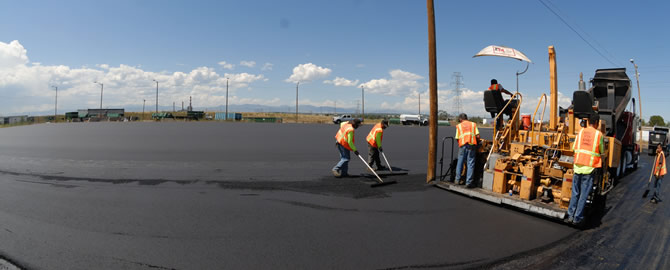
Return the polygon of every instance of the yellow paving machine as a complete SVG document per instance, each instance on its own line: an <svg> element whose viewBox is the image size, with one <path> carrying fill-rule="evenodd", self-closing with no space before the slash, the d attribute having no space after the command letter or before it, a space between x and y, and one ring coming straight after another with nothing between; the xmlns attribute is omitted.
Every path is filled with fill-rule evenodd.
<svg viewBox="0 0 670 270"><path fill-rule="evenodd" d="M605 135L605 146L606 152L602 157L602 168L597 171L593 187L586 205L587 218L604 209L607 194L614 187L616 177L622 175L626 167L637 168L637 157L639 153L639 146L635 144L635 126L639 123L633 112L624 112L630 100L631 83L623 68L617 69L601 69L597 70L590 89L581 89L574 92L572 106L564 109L558 107L556 56L554 47L549 45L550 83L550 96L542 95L529 121L520 119L520 110L523 99L521 94L517 92L508 100L503 100L499 91L485 91L484 100L486 111L496 114L493 122L504 121L504 125L494 125L494 135L492 141L483 140L479 145L477 159L476 176L480 176L477 187L471 189L450 182L445 173L435 185L443 189L502 205L506 205L555 219L564 219L571 197L573 170L573 144L576 136L591 113L600 114L599 130ZM453 173L456 162L451 161L449 171L453 180ZM545 111L549 102L549 115L545 119ZM623 160L622 156L630 157ZM627 142L622 145L622 140Z"/></svg>

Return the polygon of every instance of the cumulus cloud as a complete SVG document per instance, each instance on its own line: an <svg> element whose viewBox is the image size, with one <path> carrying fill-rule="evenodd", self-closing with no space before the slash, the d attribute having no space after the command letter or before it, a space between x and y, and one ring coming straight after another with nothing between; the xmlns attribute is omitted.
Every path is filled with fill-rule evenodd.
<svg viewBox="0 0 670 270"><path fill-rule="evenodd" d="M241 60L240 65L245 66L251 68L253 68L256 64L256 62L254 61L242 61Z"/></svg>
<svg viewBox="0 0 670 270"><path fill-rule="evenodd" d="M101 64L93 68L73 68L62 65L52 66L36 65L28 61L27 52L19 42L4 43L0 41L0 96L12 101L0 109L1 113L35 112L53 110L53 101L54 93L50 85L58 86L59 111L99 106L100 98L100 87L92 82L98 81L105 84L103 107L122 107L142 104L143 99L147 99L147 105L152 104L155 93L156 85L152 80L157 80L159 85L159 105L168 105L175 101L187 100L192 95L198 107L214 106L222 103L221 97L225 98L226 78L230 78L230 87L233 91L239 88L247 87L256 82L265 80L264 74L226 73L222 76L212 67L199 67L187 72L153 72L144 70L139 67L126 65L112 66ZM263 100L263 104L273 104L277 100Z"/></svg>
<svg viewBox="0 0 670 270"><path fill-rule="evenodd" d="M234 65L226 62L227 61L221 61L218 63L222 68L230 70L234 69Z"/></svg>
<svg viewBox="0 0 670 270"><path fill-rule="evenodd" d="M268 62L266 62L261 69L261 70L265 71L269 71L273 69L273 64Z"/></svg>
<svg viewBox="0 0 670 270"><path fill-rule="evenodd" d="M14 40L7 44L7 43L0 42L0 68L9 68L20 65L26 65L29 61L27 55L27 50L16 40Z"/></svg>
<svg viewBox="0 0 670 270"><path fill-rule="evenodd" d="M336 86L348 86L346 87L356 86L359 82L359 80L352 81L341 77L337 77L333 80L324 80L324 83L327 84L332 84Z"/></svg>
<svg viewBox="0 0 670 270"><path fill-rule="evenodd" d="M423 77L413 73L397 69L389 72L390 78L374 79L360 85L365 88L367 92L394 96L401 95L405 95L409 93L418 91L422 87L422 83L419 82Z"/></svg>
<svg viewBox="0 0 670 270"><path fill-rule="evenodd" d="M318 66L311 63L307 63L305 64L301 64L293 68L293 74L287 79L284 81L295 83L300 82L311 81L329 76L332 71L331 69Z"/></svg>

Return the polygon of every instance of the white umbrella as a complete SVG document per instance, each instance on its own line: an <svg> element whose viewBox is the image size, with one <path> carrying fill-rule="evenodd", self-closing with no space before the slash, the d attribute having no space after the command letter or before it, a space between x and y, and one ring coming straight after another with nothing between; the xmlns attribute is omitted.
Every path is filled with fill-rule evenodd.
<svg viewBox="0 0 670 270"><path fill-rule="evenodd" d="M505 47L504 46L490 45L482 50L472 57L485 56L495 56L506 57L528 62L531 63L532 61L526 56L521 52L513 48Z"/></svg>
<svg viewBox="0 0 670 270"><path fill-rule="evenodd" d="M521 72L516 72L517 93L519 89L518 84L518 76L525 73L528 68L528 63L532 63L530 59L521 52L513 48L505 47L504 46L490 45L481 50L481 51L472 57L485 56L495 56L511 58L516 59L520 61L526 61L527 65L525 70Z"/></svg>

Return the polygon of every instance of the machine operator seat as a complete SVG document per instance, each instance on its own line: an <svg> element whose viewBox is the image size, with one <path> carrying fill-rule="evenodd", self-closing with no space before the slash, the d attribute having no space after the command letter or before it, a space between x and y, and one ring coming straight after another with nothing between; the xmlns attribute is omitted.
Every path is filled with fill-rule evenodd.
<svg viewBox="0 0 670 270"><path fill-rule="evenodd" d="M574 118L579 119L588 118L591 114L595 113L592 106L593 104L593 98L589 92L585 91L578 90L573 93L573 102L574 108L573 106Z"/></svg>
<svg viewBox="0 0 670 270"><path fill-rule="evenodd" d="M486 111L491 113L492 117L496 114L501 112L509 100L504 100L500 91L490 90L485 90L484 93L484 102ZM511 116L516 108L518 104L518 100L513 100L510 104L502 113L506 115Z"/></svg>

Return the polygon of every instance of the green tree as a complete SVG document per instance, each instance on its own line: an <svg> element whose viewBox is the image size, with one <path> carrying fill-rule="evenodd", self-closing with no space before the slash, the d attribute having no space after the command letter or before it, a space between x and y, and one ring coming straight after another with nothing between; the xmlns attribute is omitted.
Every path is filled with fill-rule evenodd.
<svg viewBox="0 0 670 270"><path fill-rule="evenodd" d="M661 116L657 115L654 115L650 117L648 124L651 126L665 126L665 124L664 120Z"/></svg>
<svg viewBox="0 0 670 270"><path fill-rule="evenodd" d="M447 112L443 110L439 110L438 113L438 120L448 120L449 115L448 114Z"/></svg>

